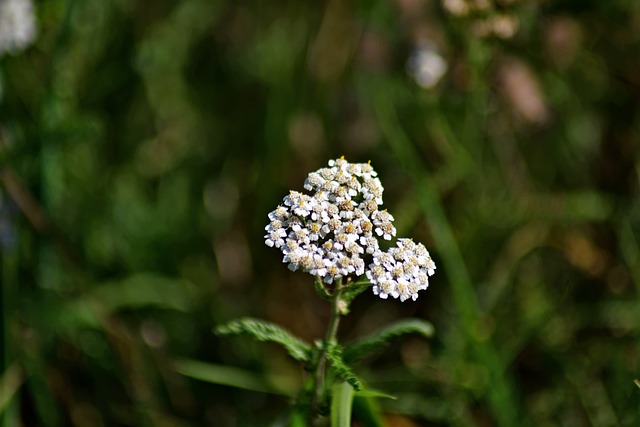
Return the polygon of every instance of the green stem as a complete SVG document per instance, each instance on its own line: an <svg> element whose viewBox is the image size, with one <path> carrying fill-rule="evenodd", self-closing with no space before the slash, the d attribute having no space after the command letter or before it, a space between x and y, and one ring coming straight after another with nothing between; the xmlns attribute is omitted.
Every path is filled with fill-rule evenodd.
<svg viewBox="0 0 640 427"><path fill-rule="evenodd" d="M313 418L319 411L319 406L322 401L327 360L326 356L329 346L336 343L341 311L339 305L343 289L343 283L341 278L336 283L334 291L331 297L331 315L326 336L323 342L313 376L312 398L311 405L310 418Z"/></svg>

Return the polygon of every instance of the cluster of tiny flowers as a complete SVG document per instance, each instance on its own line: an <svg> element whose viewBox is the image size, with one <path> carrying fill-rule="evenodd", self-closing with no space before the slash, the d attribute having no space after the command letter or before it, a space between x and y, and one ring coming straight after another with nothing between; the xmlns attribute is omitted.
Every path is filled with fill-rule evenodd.
<svg viewBox="0 0 640 427"><path fill-rule="evenodd" d="M15 53L25 48L35 40L37 33L37 28L35 18L33 5L31 0L0 0L0 57L5 52Z"/></svg>
<svg viewBox="0 0 640 427"><path fill-rule="evenodd" d="M433 274L435 266L424 246L402 238L397 247L385 252L379 248L379 239L390 240L396 235L393 216L385 210L381 210L383 189L377 174L369 163L353 164L343 158L329 161L329 167L320 169L309 174L303 186L311 195L293 191L283 199L283 204L268 214L270 222L266 227L265 244L280 249L283 254L283 260L293 272L298 269L321 278L326 283L331 283L344 277L366 275L374 286L374 293L383 298L392 297L404 300L410 297L416 299L418 290L426 289L429 275Z"/></svg>
<svg viewBox="0 0 640 427"><path fill-rule="evenodd" d="M427 250L421 243L416 243L409 239L404 238L398 239L397 247L391 247L387 252L379 251L374 253L372 262L366 272L366 276L373 285L373 293L384 299L390 296L404 301L411 297L415 302L418 296L418 291L427 289L429 276L433 275L436 267Z"/></svg>
<svg viewBox="0 0 640 427"><path fill-rule="evenodd" d="M269 246L279 248L284 256L283 260L291 270L301 270L322 278L327 284L347 275L363 276L365 269L364 254L372 255L379 250L378 236L389 241L397 232L391 221L395 219L386 211L381 209L383 188L371 164L352 164L342 158L328 162L330 166L309 174L304 185L305 189L312 191L312 196L292 190L284 199L284 203L269 214L270 224L266 226L265 243Z"/></svg>

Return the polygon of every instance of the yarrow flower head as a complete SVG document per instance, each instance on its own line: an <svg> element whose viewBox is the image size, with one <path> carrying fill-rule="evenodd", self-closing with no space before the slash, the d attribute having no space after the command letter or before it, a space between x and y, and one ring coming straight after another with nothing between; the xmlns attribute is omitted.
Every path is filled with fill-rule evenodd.
<svg viewBox="0 0 640 427"><path fill-rule="evenodd" d="M283 199L283 203L268 215L270 222L265 228L265 245L280 249L283 254L283 260L293 272L299 269L320 278L328 284L346 277L356 277L365 275L373 286L373 293L383 298L390 296L404 300L409 298L416 299L418 291L428 288L428 279L434 272L435 266L425 247L408 239L399 239L397 246L385 251L380 250L380 239L389 241L397 234L393 224L394 218L387 210L379 210L382 203L383 187L373 167L368 163L350 163L343 158L329 161L328 167L309 173L303 187L313 194L292 191Z"/></svg>

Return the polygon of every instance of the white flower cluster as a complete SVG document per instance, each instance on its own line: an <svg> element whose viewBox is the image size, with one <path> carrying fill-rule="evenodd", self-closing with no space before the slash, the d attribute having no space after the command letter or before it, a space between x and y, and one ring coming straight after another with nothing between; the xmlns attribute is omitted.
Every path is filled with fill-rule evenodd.
<svg viewBox="0 0 640 427"><path fill-rule="evenodd" d="M305 189L312 191L312 196L292 190L284 199L284 203L269 214L270 223L266 227L265 244L282 250L283 260L293 272L298 269L322 278L326 284L344 277L366 275L374 286L374 293L382 298L392 297L404 300L410 297L416 299L418 290L427 289L429 276L434 272L435 266L424 246L402 238L397 247L385 252L380 249L378 239L391 240L396 234L392 215L385 210L378 210L382 202L383 187L370 163L353 164L342 158L329 161L329 167L310 173L304 184Z"/></svg>
<svg viewBox="0 0 640 427"><path fill-rule="evenodd" d="M409 239L403 238L398 240L397 247L392 247L386 252L380 251L374 254L372 263L366 273L367 278L373 285L373 293L385 299L390 295L403 301L411 297L415 301L418 296L418 291L427 289L429 276L433 275L436 267L427 250L421 243L416 243Z"/></svg>
<svg viewBox="0 0 640 427"><path fill-rule="evenodd" d="M37 35L37 28L34 14L33 5L31 0L0 0L0 57L5 52L14 53L24 49L34 41Z"/></svg>

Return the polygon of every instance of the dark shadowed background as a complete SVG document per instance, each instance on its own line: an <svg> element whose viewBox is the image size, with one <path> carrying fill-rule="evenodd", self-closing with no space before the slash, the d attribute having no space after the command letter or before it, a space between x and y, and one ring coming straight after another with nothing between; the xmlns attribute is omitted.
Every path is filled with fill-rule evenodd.
<svg viewBox="0 0 640 427"><path fill-rule="evenodd" d="M311 276L289 272L278 251L263 245L267 215L290 189L301 190L306 174L343 155L351 162L372 162L385 188L385 205L395 216L399 232L427 245L439 269L417 301L381 300L367 291L357 299L339 334L347 341L394 320L414 316L433 322L437 333L431 341L407 336L355 369L373 387L399 397L380 400L389 426L640 426L640 304L640 2L632 0L399 0L231 1L47 0L35 2L39 36L29 48L0 57L0 230L2 297L0 404L3 426L270 426L285 421L289 399L221 384L226 372L232 383L245 374L300 385L304 372L277 346L214 336L211 328L238 316L260 317L280 324L309 342L323 335L330 308L313 291ZM201 361L218 384L178 373L175 362Z"/></svg>

